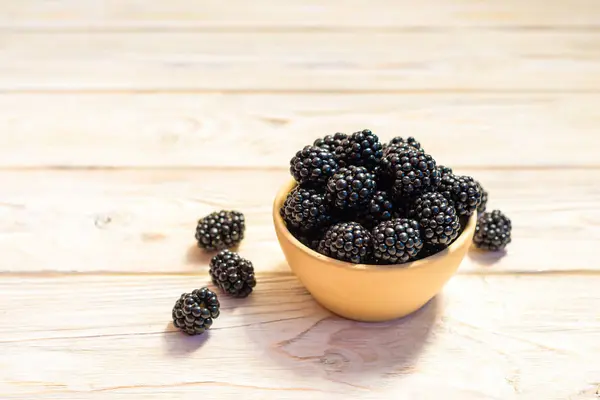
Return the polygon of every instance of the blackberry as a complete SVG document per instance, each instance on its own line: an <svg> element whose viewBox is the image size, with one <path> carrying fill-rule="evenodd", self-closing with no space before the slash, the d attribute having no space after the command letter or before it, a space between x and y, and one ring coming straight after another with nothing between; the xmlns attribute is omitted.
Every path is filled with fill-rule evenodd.
<svg viewBox="0 0 600 400"><path fill-rule="evenodd" d="M333 135L328 135L323 138L316 139L313 145L326 150L332 153L334 153L337 147L341 145L342 141L348 138L347 134L337 132Z"/></svg>
<svg viewBox="0 0 600 400"><path fill-rule="evenodd" d="M239 212L222 210L222 211L212 213L199 220L196 229L195 237L198 243L198 247L208 250L221 250L227 248L233 247L240 243L244 239L245 225L245 218L243 214Z"/></svg>
<svg viewBox="0 0 600 400"><path fill-rule="evenodd" d="M420 236L420 227L418 222L410 219L392 219L394 220L382 222L373 229L372 236L374 251L374 257L379 263L388 264L393 264L404 263L415 258L423 247L423 241Z"/></svg>
<svg viewBox="0 0 600 400"><path fill-rule="evenodd" d="M409 217L417 220L420 224L423 237L426 242L443 245L449 245L458 235L461 228L458 216L456 210L442 194L434 192L423 194L415 200L413 207L409 213Z"/></svg>
<svg viewBox="0 0 600 400"><path fill-rule="evenodd" d="M383 191L376 191L369 203L365 207L358 210L356 218L358 222L369 229L382 222L391 220L396 214L393 203L387 192Z"/></svg>
<svg viewBox="0 0 600 400"><path fill-rule="evenodd" d="M469 216L473 214L477 209L481 202L482 193L481 192L481 187L473 178L466 176L459 176L452 174L446 173L442 178L439 186L437 190L454 206L458 214Z"/></svg>
<svg viewBox="0 0 600 400"><path fill-rule="evenodd" d="M335 151L335 157L341 167L346 167L351 165L364 166L372 169L378 165L383 155L382 146L378 137L369 130L362 130L354 133L342 141Z"/></svg>
<svg viewBox="0 0 600 400"><path fill-rule="evenodd" d="M370 172L364 167L352 166L340 168L337 173L330 178L327 184L327 193L326 198L329 203L340 210L355 210L369 203L373 196L377 188L374 174Z"/></svg>
<svg viewBox="0 0 600 400"><path fill-rule="evenodd" d="M444 166L445 165L438 165L438 167L437 167L441 177L443 178L445 175L449 174L453 174L453 172L452 168Z"/></svg>
<svg viewBox="0 0 600 400"><path fill-rule="evenodd" d="M371 233L358 223L354 222L341 222L330 227L326 232L324 238L319 242L318 252L332 258L357 264L367 262L372 254L372 244Z"/></svg>
<svg viewBox="0 0 600 400"><path fill-rule="evenodd" d="M238 254L227 250L223 250L213 257L210 262L209 271L213 284L220 288L224 292L234 297L247 297L252 291L256 284L253 265L250 261L243 258Z"/></svg>
<svg viewBox="0 0 600 400"><path fill-rule="evenodd" d="M440 184L440 174L436 167L436 161L428 154L419 152L418 150L410 146L403 147L392 147L386 155L382 164L394 181L392 190L393 194L396 199L413 197L434 189Z"/></svg>
<svg viewBox="0 0 600 400"><path fill-rule="evenodd" d="M476 181L477 185L478 184L481 195L481 201L479 205L477 207L478 214L481 214L485 212L487 207L488 197L488 193L479 182Z"/></svg>
<svg viewBox="0 0 600 400"><path fill-rule="evenodd" d="M214 319L218 318L220 314L220 305L216 294L207 288L195 289L192 293L184 293L176 302L172 311L173 324L177 328L189 335L198 335L203 333L211 327Z"/></svg>
<svg viewBox="0 0 600 400"><path fill-rule="evenodd" d="M407 145L412 147L420 151L420 152L424 152L424 148L423 150L419 141L418 141L413 137L407 137L405 140L403 137L397 136L392 139L386 146L391 146L389 147L396 146L403 146Z"/></svg>
<svg viewBox="0 0 600 400"><path fill-rule="evenodd" d="M511 220L500 211L498 209L491 212L486 212L481 215L478 220L473 240L475 246L480 249L492 251L496 251L504 249L511 241L511 233L512 227Z"/></svg>
<svg viewBox="0 0 600 400"><path fill-rule="evenodd" d="M298 151L294 157L290 160L290 172L296 181L301 184L305 183L320 186L324 185L327 181L338 169L338 165L334 158L333 154L325 149L315 146L305 146L302 150Z"/></svg>
<svg viewBox="0 0 600 400"><path fill-rule="evenodd" d="M280 214L286 223L288 229L300 231L309 231L326 225L330 222L331 218L329 207L325 200L325 193L314 189L297 186L289 193L280 211Z"/></svg>

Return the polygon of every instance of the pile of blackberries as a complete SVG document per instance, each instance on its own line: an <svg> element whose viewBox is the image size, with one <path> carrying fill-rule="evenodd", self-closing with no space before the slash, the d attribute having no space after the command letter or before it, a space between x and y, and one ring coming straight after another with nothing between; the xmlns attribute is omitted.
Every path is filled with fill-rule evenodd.
<svg viewBox="0 0 600 400"><path fill-rule="evenodd" d="M288 229L301 243L324 255L343 261L367 264L401 264L435 254L448 246L459 236L470 216L478 211L480 217L474 242L477 247L488 250L499 250L510 242L511 221L499 212L485 213L488 194L473 177L454 174L452 169L438 164L414 137L396 137L387 143L381 143L377 135L367 129L350 134L338 133L320 138L297 152L290 162L290 171L297 183L288 195L280 211Z"/></svg>

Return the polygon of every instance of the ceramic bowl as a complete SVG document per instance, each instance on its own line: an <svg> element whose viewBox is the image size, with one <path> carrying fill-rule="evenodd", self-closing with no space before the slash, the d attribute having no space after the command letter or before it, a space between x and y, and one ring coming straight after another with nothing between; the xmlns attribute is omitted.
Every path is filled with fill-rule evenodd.
<svg viewBox="0 0 600 400"><path fill-rule="evenodd" d="M276 196L273 209L274 226L282 250L291 269L304 286L320 304L335 314L349 319L361 321L384 321L403 317L419 309L441 291L443 287L458 269L471 244L476 225L476 213L471 217L462 233L448 248L441 252L414 262L397 265L381 266L349 263L330 258L310 249L297 240L288 230L280 214L280 209L290 191L295 187L296 183L292 181L284 185Z"/></svg>

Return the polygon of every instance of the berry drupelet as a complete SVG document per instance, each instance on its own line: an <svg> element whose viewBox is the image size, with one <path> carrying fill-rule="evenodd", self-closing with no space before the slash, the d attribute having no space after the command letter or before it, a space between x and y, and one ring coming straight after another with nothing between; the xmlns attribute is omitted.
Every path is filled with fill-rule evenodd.
<svg viewBox="0 0 600 400"><path fill-rule="evenodd" d="M511 233L512 227L511 220L500 211L498 209L491 212L486 212L479 216L473 240L474 245L478 248L483 250L496 251L504 249L511 241Z"/></svg>
<svg viewBox="0 0 600 400"><path fill-rule="evenodd" d="M364 226L370 229L381 222L390 220L397 215L394 205L388 193L384 191L376 191L369 203L365 207L358 210L356 214L356 220Z"/></svg>
<svg viewBox="0 0 600 400"><path fill-rule="evenodd" d="M439 172L436 167L436 161L429 154L423 153L411 146L405 146L401 147L390 147L383 160L382 165L393 180L393 194L396 199L413 197L425 192L435 190L439 184L441 179Z"/></svg>
<svg viewBox="0 0 600 400"><path fill-rule="evenodd" d="M220 250L236 246L244 238L245 224L245 218L243 214L239 212L222 210L222 211L212 213L199 220L196 229L195 237L198 243L198 247L208 250Z"/></svg>
<svg viewBox="0 0 600 400"><path fill-rule="evenodd" d="M355 210L369 203L377 189L374 173L369 172L365 167L352 166L340 168L337 173L332 176L327 183L327 193L326 198L329 203L340 211L351 210Z"/></svg>
<svg viewBox="0 0 600 400"><path fill-rule="evenodd" d="M325 193L311 188L305 188L297 185L288 195L280 212L280 214L286 223L288 229L299 231L308 231L322 227L330 223L331 217L329 207L325 200Z"/></svg>
<svg viewBox="0 0 600 400"><path fill-rule="evenodd" d="M439 186L437 190L440 193L454 206L458 214L469 216L473 214L477 209L481 202L482 193L481 192L481 187L473 178L466 176L460 176L448 173L446 173L442 178Z"/></svg>
<svg viewBox="0 0 600 400"><path fill-rule="evenodd" d="M374 256L377 262L383 264L395 264L407 262L415 258L423 247L423 241L420 236L420 227L418 222L410 219L392 219L394 220L382 222L373 229L372 236L374 251Z"/></svg>
<svg viewBox="0 0 600 400"><path fill-rule="evenodd" d="M441 178L448 174L453 174L453 169L449 167L442 165L438 165L438 167L437 167Z"/></svg>
<svg viewBox="0 0 600 400"><path fill-rule="evenodd" d="M290 172L296 181L301 184L308 184L316 186L323 186L327 181L338 169L338 165L334 158L333 154L325 149L315 146L305 146L302 150L298 151L294 157L290 160Z"/></svg>
<svg viewBox="0 0 600 400"><path fill-rule="evenodd" d="M325 255L342 261L346 261L358 264L368 262L372 254L372 241L370 232L359 224L355 222L341 222L330 227L326 232L324 238L319 242L318 252Z"/></svg>
<svg viewBox="0 0 600 400"><path fill-rule="evenodd" d="M177 328L189 335L198 335L203 333L211 327L214 319L218 318L220 314L220 305L216 294L207 288L195 289L192 293L184 293L176 302L172 311L173 324Z"/></svg>
<svg viewBox="0 0 600 400"><path fill-rule="evenodd" d="M478 214L481 214L486 211L488 199L488 193L479 182L476 181L479 187L479 189L481 193L481 199L480 203L477 208Z"/></svg>
<svg viewBox="0 0 600 400"><path fill-rule="evenodd" d="M247 297L253 290L256 285L253 264L236 253L227 250L223 250L213 257L210 262L209 268L209 272L213 283L224 292L234 297Z"/></svg>
<svg viewBox="0 0 600 400"><path fill-rule="evenodd" d="M387 145L386 143L386 147L400 146L401 147L407 145L412 147L420 151L420 152L424 152L424 148L423 150L419 141L418 141L413 137L407 137L405 140L403 137L397 136L392 139Z"/></svg>
<svg viewBox="0 0 600 400"><path fill-rule="evenodd" d="M416 199L409 213L409 217L418 221L421 227L422 234L425 241L433 244L448 245L454 241L458 235L461 228L456 210L442 194L434 192L422 194Z"/></svg>
<svg viewBox="0 0 600 400"><path fill-rule="evenodd" d="M348 138L347 134L337 132L333 135L328 135L323 138L316 139L313 145L326 150L332 153L334 153L337 147L341 145L342 141Z"/></svg>
<svg viewBox="0 0 600 400"><path fill-rule="evenodd" d="M379 164L383 154L382 147L378 137L369 130L357 131L347 138L341 141L340 145L335 149L335 157L341 167L346 167L351 165L362 166L372 169Z"/></svg>

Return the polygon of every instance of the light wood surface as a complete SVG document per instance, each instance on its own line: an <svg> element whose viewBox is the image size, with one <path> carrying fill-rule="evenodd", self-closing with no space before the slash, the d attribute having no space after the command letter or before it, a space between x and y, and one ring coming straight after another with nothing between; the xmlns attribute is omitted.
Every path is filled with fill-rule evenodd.
<svg viewBox="0 0 600 400"><path fill-rule="evenodd" d="M556 1L385 0L279 1L135 1L20 0L0 3L0 399L332 399L476 399L591 400L600 398L600 269L596 248L600 235L600 110L600 3L592 0ZM318 306L289 271L275 237L270 215L275 191L288 179L287 164L293 152L320 135L370 128L383 137L416 135L438 161L479 179L490 192L490 208L500 208L513 219L513 241L503 255L471 252L445 290L421 311L403 320L380 324L356 323L336 317ZM223 311L208 335L194 339L176 332L170 322L171 308L181 293L207 284L208 257L195 247L193 233L198 218L221 207L238 209L247 215L248 231L240 250L258 269L258 287L247 300L222 297Z"/></svg>

